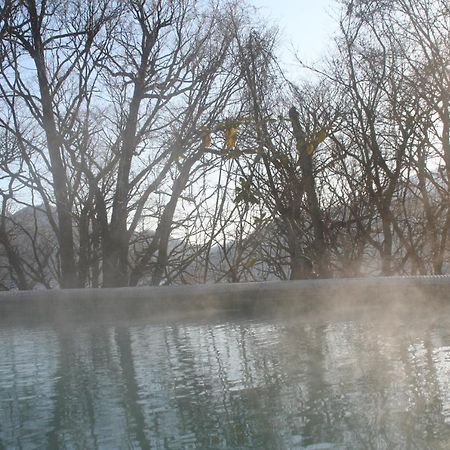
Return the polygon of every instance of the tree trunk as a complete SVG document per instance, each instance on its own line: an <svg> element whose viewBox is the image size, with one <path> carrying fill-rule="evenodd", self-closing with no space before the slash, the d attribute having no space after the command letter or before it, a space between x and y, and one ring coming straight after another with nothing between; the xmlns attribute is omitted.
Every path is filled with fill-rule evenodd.
<svg viewBox="0 0 450 450"><path fill-rule="evenodd" d="M61 153L61 140L56 127L52 104L52 97L48 81L39 19L34 1L29 1L29 7L30 19L34 46L31 53L35 63L38 78L42 107L42 121L46 136L49 153L58 221L58 239L61 268L61 275L60 284L62 288L72 288L78 286L75 261L72 222L72 210L69 195L67 179Z"/></svg>
<svg viewBox="0 0 450 450"><path fill-rule="evenodd" d="M15 249L11 244L5 230L0 230L0 244L3 244L9 266L10 272L14 272L16 276L17 286L18 290L25 290L29 289L29 287L23 267L22 263L18 254Z"/></svg>
<svg viewBox="0 0 450 450"><path fill-rule="evenodd" d="M143 89L145 74L144 70L141 66L141 72L135 82L133 96L131 100L126 125L123 133L116 187L113 203L113 208L109 232L108 244L105 248L107 252L103 255L104 265L104 277L103 281L105 287L119 287L128 285L128 258L129 236L127 225L130 182L129 180L132 161L136 147L136 132L140 105L144 94L144 87ZM149 56L144 54L143 58L143 59ZM141 65L145 66L146 62Z"/></svg>
<svg viewBox="0 0 450 450"><path fill-rule="evenodd" d="M290 266L291 271L290 276L290 280L297 280L313 278L314 276L314 272L312 263L310 259L302 255L291 255Z"/></svg>
<svg viewBox="0 0 450 450"><path fill-rule="evenodd" d="M159 228L159 238L158 255L154 272L152 278L152 285L159 285L162 280L164 272L166 268L168 260L168 246L175 210L180 196L185 188L188 181L191 169L197 160L200 154L195 154L188 160L184 164L178 177L174 182L171 197L163 212L158 228Z"/></svg>
<svg viewBox="0 0 450 450"><path fill-rule="evenodd" d="M89 267L89 219L90 207L85 207L81 212L79 220L79 225L78 229L79 237L79 248L78 269L79 287L86 287L88 281Z"/></svg>
<svg viewBox="0 0 450 450"><path fill-rule="evenodd" d="M299 114L294 106L289 111L289 116L291 120L293 129L293 133L296 140L299 153L303 178L311 220L314 232L314 246L317 262L317 268L319 277L324 278L330 277L327 249L325 239L325 228L321 212L320 206L315 187L315 183L313 169L312 155L309 155L306 150L306 137L300 124Z"/></svg>
<svg viewBox="0 0 450 450"><path fill-rule="evenodd" d="M381 267L382 275L387 276L392 275L392 253L393 239L392 235L391 222L382 216L381 218L382 222L383 234L384 239L382 247L381 256Z"/></svg>

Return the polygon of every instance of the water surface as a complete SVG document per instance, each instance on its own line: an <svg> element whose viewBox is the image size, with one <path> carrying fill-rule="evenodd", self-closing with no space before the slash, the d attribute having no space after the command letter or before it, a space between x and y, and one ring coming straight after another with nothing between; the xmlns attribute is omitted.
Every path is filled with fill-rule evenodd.
<svg viewBox="0 0 450 450"><path fill-rule="evenodd" d="M191 449L244 449L248 448L267 449L450 449L450 308L443 307L439 314L434 311L389 312L375 308L335 313L280 317L240 317L216 316L158 321L145 317L131 321L90 321L59 325L44 323L28 326L18 323L0 327L0 449L39 449L49 448L76 449Z"/></svg>

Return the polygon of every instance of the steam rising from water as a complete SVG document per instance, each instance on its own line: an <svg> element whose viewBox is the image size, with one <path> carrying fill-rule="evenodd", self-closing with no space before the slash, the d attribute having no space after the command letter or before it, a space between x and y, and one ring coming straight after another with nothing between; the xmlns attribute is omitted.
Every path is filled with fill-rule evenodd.
<svg viewBox="0 0 450 450"><path fill-rule="evenodd" d="M371 303L369 298L349 298L349 291L343 290L338 297L323 299L319 308L312 303L301 315L285 314L280 307L276 318L272 308L261 314L213 315L197 319L167 320L141 316L132 320L109 320L59 325L46 322L27 327L17 321L0 330L0 447L149 448L386 448L447 449L450 441L450 308L431 296L425 297L418 291L389 298L380 306Z"/></svg>

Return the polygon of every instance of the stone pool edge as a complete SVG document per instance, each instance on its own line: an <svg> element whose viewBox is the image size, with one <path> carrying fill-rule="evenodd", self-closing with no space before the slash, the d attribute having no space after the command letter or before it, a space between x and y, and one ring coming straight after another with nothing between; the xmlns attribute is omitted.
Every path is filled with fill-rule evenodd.
<svg viewBox="0 0 450 450"><path fill-rule="evenodd" d="M195 311L220 311L239 310L250 311L264 309L275 309L288 306L296 310L307 309L319 304L342 304L352 302L361 305L369 303L391 303L400 298L416 302L427 301L431 299L450 300L450 276L428 276L426 277L394 277L350 278L315 280L258 282L247 283L180 286L82 289L0 292L0 319L16 316L75 317L81 314L102 315L106 313L121 317L131 313L136 316L141 314Z"/></svg>

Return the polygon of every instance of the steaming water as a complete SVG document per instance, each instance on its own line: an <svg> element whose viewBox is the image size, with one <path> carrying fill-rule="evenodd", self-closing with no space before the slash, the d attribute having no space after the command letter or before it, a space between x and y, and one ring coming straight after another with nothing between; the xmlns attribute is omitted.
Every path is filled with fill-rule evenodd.
<svg viewBox="0 0 450 450"><path fill-rule="evenodd" d="M75 324L60 327L43 324L30 326L15 324L0 328L0 448L40 449L49 448L87 449L145 448L178 449L190 448L327 449L385 449L389 448L450 449L450 309L445 307L438 314L421 311L406 314L388 313L378 310L278 318L263 317L257 318L215 317L193 320L176 320L155 324L144 318L130 322L116 321Z"/></svg>

